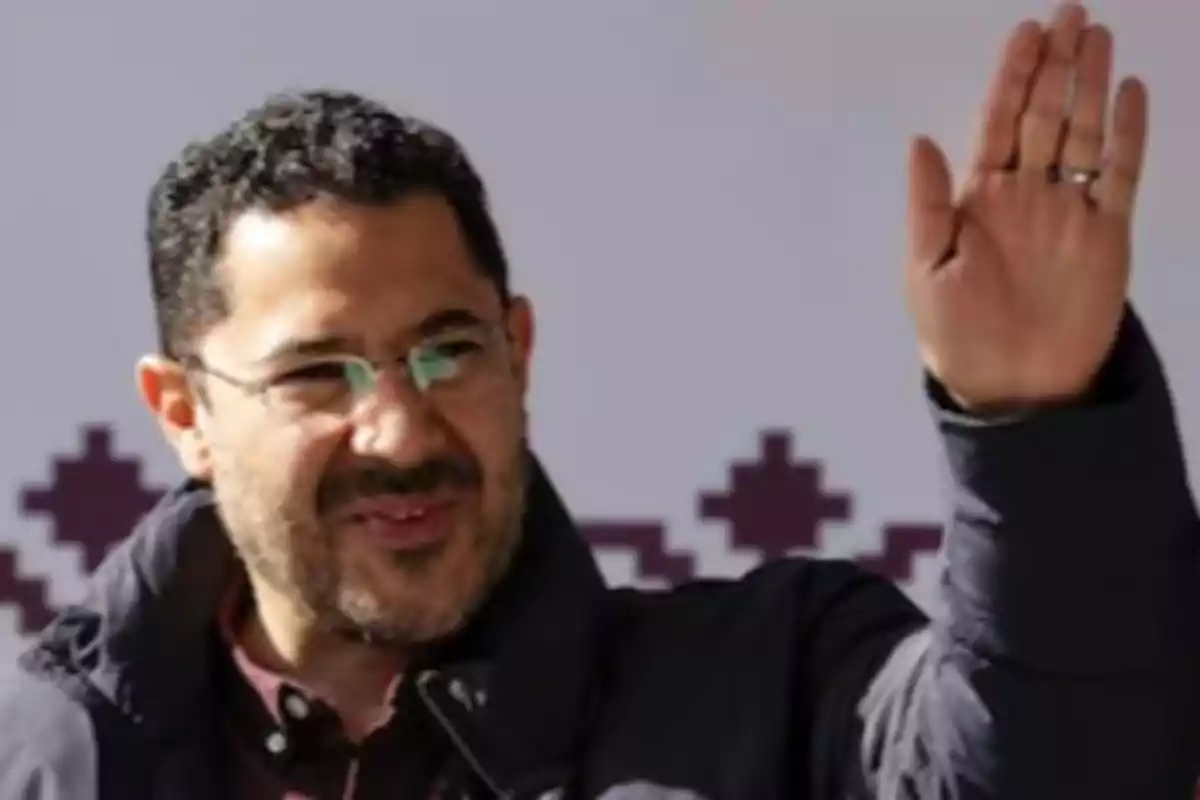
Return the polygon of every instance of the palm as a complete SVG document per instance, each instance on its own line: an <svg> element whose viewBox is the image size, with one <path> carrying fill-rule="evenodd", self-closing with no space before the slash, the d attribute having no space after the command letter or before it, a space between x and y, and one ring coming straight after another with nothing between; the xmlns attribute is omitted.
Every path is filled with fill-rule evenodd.
<svg viewBox="0 0 1200 800"><path fill-rule="evenodd" d="M1075 397L1085 391L1106 357L1121 322L1128 282L1132 199L1145 135L1145 99L1139 83L1126 81L1117 95L1112 145L1100 168L1111 44L1107 31L1086 26L1082 8L1066 7L1048 34L1030 23L1020 27L1011 39L988 106L974 166L957 201L952 200L949 173L943 153L928 140L918 140L913 151L910 181L908 298L926 368L968 406L1044 403ZM1064 169L1100 170L1095 185L1046 179L1049 167L1061 164ZM1049 113L1056 100L1061 109L1072 69L1078 75L1077 98L1069 119ZM1012 167L1014 152L1019 152L1019 165Z"/></svg>

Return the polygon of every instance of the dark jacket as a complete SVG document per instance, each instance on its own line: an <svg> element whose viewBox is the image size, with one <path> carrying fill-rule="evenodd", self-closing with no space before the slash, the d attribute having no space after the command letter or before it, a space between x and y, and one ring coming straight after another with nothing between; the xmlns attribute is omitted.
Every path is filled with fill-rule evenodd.
<svg viewBox="0 0 1200 800"><path fill-rule="evenodd" d="M954 489L946 546L945 612L932 624L893 586L844 563L791 559L764 566L739 581L703 581L663 593L607 589L588 549L540 469L531 485L526 536L510 574L449 656L416 678L423 701L455 743L460 786L445 797L773 800L777 798L1010 798L1014 800L1166 800L1191 796L1188 724L1197 722L1189 691L1196 623L1196 523L1164 381L1149 345L1130 318L1094 402L1021 420L982 422L937 409ZM42 635L0 697L0 800L113 800L221 798L224 786L208 712L219 705L211 675L214 611L237 566L206 488L189 484L167 497L97 572L86 600L62 614Z"/></svg>

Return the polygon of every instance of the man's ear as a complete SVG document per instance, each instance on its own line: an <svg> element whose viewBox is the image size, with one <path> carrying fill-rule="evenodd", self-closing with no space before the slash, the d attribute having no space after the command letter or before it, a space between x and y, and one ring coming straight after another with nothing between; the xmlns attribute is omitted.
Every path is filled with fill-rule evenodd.
<svg viewBox="0 0 1200 800"><path fill-rule="evenodd" d="M202 429L197 423L197 400L184 369L176 362L160 355L146 355L137 362L136 373L138 388L143 401L154 417L168 442L175 451L184 469L191 477L205 481L211 480L212 471L210 449Z"/></svg>
<svg viewBox="0 0 1200 800"><path fill-rule="evenodd" d="M535 324L533 306L526 296L515 296L511 300L507 314L507 333L512 349L512 361L513 369L523 395L527 392L530 381L531 363L535 337Z"/></svg>

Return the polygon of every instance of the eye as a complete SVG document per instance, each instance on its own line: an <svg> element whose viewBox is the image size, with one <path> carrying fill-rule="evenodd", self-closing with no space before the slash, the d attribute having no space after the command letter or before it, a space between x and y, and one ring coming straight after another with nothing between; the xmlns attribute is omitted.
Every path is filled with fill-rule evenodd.
<svg viewBox="0 0 1200 800"><path fill-rule="evenodd" d="M433 342L427 345L429 351L444 359L456 359L478 353L483 350L483 344L475 339L464 337Z"/></svg>
<svg viewBox="0 0 1200 800"><path fill-rule="evenodd" d="M322 362L309 364L287 371L279 376L275 381L280 384L298 384L337 381L345 381L347 377L346 364L339 362Z"/></svg>
<svg viewBox="0 0 1200 800"><path fill-rule="evenodd" d="M374 384L374 372L369 365L352 360L331 359L300 365L286 371L272 381L273 396L288 407L300 410L323 409L366 391L370 391Z"/></svg>
<svg viewBox="0 0 1200 800"><path fill-rule="evenodd" d="M456 338L440 340L426 343L415 349L410 356L410 369L414 380L420 389L425 390L435 383L450 380L460 376L470 360L484 351L483 344L477 340L464 336Z"/></svg>

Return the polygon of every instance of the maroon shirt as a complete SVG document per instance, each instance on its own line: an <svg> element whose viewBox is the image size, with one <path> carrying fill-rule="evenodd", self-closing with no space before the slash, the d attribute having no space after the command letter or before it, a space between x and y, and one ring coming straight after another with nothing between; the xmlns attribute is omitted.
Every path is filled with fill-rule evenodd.
<svg viewBox="0 0 1200 800"><path fill-rule="evenodd" d="M256 664L237 642L236 632L251 605L244 583L232 590L219 615L220 632L229 652L220 671L226 702L220 711L229 751L229 800L371 800L375 798L437 798L437 778L449 753L449 739L428 713L408 681L398 681L393 688L392 712L359 745L348 740L334 711L303 688Z"/></svg>

